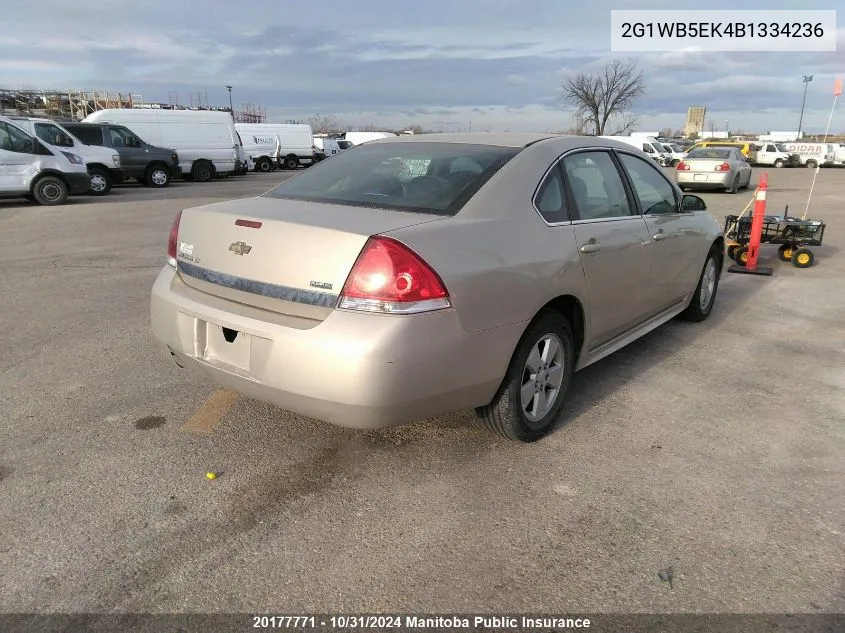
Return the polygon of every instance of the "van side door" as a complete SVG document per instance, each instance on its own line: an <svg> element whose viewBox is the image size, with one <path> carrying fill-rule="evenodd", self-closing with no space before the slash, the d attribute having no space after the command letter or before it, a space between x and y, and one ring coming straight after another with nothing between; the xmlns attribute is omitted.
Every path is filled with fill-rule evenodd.
<svg viewBox="0 0 845 633"><path fill-rule="evenodd" d="M27 191L28 185L32 177L39 169L38 157L33 153L33 139L15 127L0 121L0 193L22 193Z"/></svg>

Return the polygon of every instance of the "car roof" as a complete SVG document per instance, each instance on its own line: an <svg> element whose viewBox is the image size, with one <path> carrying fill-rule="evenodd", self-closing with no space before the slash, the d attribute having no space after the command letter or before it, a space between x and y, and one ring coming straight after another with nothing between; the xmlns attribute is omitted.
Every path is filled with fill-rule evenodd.
<svg viewBox="0 0 845 633"><path fill-rule="evenodd" d="M630 143L606 137L565 135L546 133L513 133L507 132L501 133L479 132L477 133L436 133L413 135L406 135L391 137L369 141L364 145L371 145L389 143L437 143L472 144L521 148L531 145L538 146L553 146L560 151L567 151L571 149L594 147L614 147L622 149L630 149Z"/></svg>

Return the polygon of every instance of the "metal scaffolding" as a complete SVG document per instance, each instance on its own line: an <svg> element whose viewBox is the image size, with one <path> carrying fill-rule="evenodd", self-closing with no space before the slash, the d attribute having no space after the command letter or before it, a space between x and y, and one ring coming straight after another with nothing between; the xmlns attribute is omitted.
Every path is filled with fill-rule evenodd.
<svg viewBox="0 0 845 633"><path fill-rule="evenodd" d="M170 91L168 95L168 103L145 102L142 95L133 92L125 93L103 90L38 90L28 86L20 89L0 89L0 114L11 115L44 116L49 118L81 120L95 111L106 109L146 109L209 110L231 112L230 107L215 107L209 105L207 93L203 92L190 93L190 106L180 105L177 91ZM266 121L266 108L257 107L252 104L247 104L232 114L236 122L260 123Z"/></svg>

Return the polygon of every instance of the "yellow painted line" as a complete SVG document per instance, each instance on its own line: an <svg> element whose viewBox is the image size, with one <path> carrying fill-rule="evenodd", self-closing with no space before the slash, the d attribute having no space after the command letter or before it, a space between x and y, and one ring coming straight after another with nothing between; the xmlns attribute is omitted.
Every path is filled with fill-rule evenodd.
<svg viewBox="0 0 845 633"><path fill-rule="evenodd" d="M237 400L238 394L233 391L225 389L218 389L211 395L189 419L180 427L181 431L206 434L212 433L215 426L220 423Z"/></svg>

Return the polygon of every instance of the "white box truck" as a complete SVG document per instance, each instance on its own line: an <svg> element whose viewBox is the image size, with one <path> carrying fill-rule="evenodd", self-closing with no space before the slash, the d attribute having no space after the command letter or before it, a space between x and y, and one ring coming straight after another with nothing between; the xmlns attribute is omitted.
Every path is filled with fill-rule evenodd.
<svg viewBox="0 0 845 633"><path fill-rule="evenodd" d="M206 182L217 176L230 175L238 170L239 141L231 113L222 111L150 109L104 109L88 115L82 122L89 123L110 123L125 126L146 143L174 150L178 155L180 167L184 177L200 182Z"/></svg>
<svg viewBox="0 0 845 633"><path fill-rule="evenodd" d="M95 145L87 145L60 124L47 119L33 117L11 116L8 118L18 127L28 133L60 151L64 148L80 156L85 162L87 170L91 177L90 194L101 196L109 193L113 184L118 184L124 182L125 172L121 167L121 162L119 153L113 149Z"/></svg>
<svg viewBox="0 0 845 633"><path fill-rule="evenodd" d="M301 165L308 166L316 162L316 148L311 127L306 124L238 123L234 125L241 137L246 155L254 161L256 171L269 171L275 166L294 170Z"/></svg>
<svg viewBox="0 0 845 633"><path fill-rule="evenodd" d="M84 160L77 154L49 146L18 127L8 118L0 116L0 198L23 197L48 206L58 205L66 202L68 195L84 194L89 190L91 181Z"/></svg>
<svg viewBox="0 0 845 633"><path fill-rule="evenodd" d="M835 159L835 149L833 144L825 143L801 142L785 143L787 151L798 155L798 161L801 166L812 168L822 166L833 166Z"/></svg>

